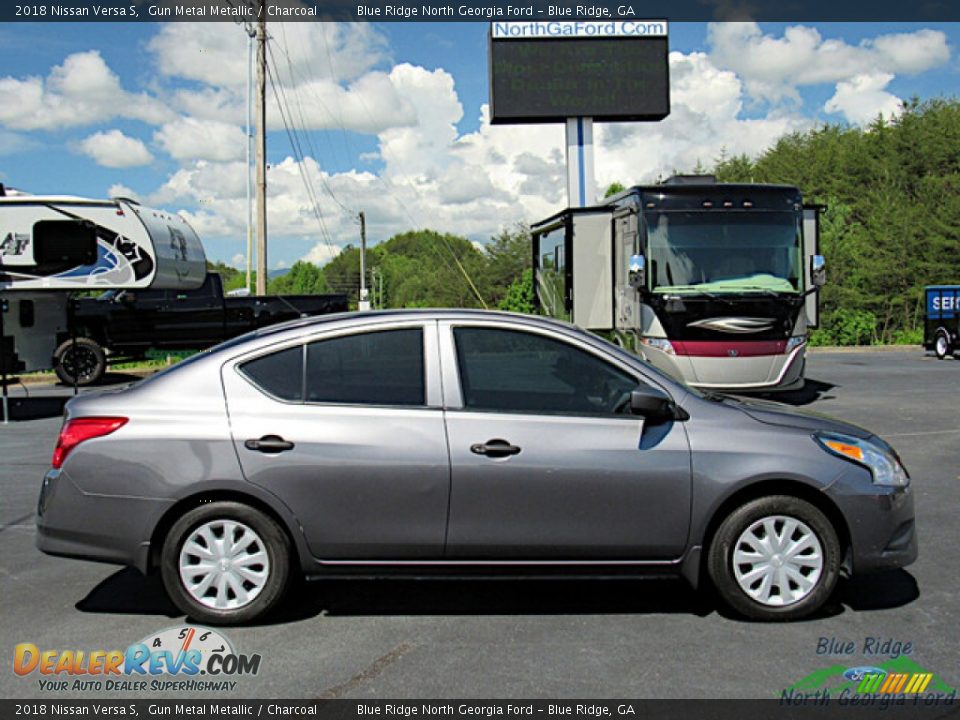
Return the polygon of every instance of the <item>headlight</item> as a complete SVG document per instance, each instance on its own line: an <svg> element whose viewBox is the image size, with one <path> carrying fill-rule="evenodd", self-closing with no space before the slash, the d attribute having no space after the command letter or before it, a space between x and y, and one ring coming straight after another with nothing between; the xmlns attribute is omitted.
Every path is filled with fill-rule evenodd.
<svg viewBox="0 0 960 720"><path fill-rule="evenodd" d="M814 438L828 452L866 467L871 471L874 483L878 485L897 487L906 487L909 483L909 477L906 471L892 450L862 439L840 433L815 433Z"/></svg>
<svg viewBox="0 0 960 720"><path fill-rule="evenodd" d="M807 337L803 335L801 336L794 336L790 337L787 343L786 348L786 352L788 353L806 342Z"/></svg>
<svg viewBox="0 0 960 720"><path fill-rule="evenodd" d="M670 355L675 355L675 351L670 341L664 338L659 338L641 337L640 342L641 344L661 351Z"/></svg>

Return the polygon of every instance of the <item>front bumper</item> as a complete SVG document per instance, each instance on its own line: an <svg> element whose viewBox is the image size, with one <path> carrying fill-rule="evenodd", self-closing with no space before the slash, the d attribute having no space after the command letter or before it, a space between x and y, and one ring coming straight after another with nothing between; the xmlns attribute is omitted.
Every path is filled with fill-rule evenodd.
<svg viewBox="0 0 960 720"><path fill-rule="evenodd" d="M847 473L826 490L827 495L834 501L844 516L850 535L852 574L861 574L901 568L914 562L919 554L915 521L913 490L909 488L890 488L874 485L868 471L863 470L853 473Z"/></svg>
<svg viewBox="0 0 960 720"><path fill-rule="evenodd" d="M727 392L779 392L803 388L806 344L802 344L786 354L749 356L745 357L716 357L668 354L659 349L640 345L640 355L656 367L690 385L707 390Z"/></svg>
<svg viewBox="0 0 960 720"><path fill-rule="evenodd" d="M44 477L37 508L37 548L47 554L132 566L143 572L147 572L149 549L149 530L160 516L172 505L172 501L159 499L84 493L64 471L52 469Z"/></svg>

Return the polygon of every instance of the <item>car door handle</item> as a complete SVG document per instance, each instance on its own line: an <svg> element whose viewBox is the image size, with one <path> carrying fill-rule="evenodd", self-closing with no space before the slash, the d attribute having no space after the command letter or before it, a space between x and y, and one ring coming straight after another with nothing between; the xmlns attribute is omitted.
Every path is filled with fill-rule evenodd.
<svg viewBox="0 0 960 720"><path fill-rule="evenodd" d="M521 448L501 439L492 439L483 444L475 444L471 445L470 449L472 453L489 457L505 457L521 453Z"/></svg>
<svg viewBox="0 0 960 720"><path fill-rule="evenodd" d="M268 454L274 454L286 451L291 450L295 447L294 443L285 440L281 437L276 435L266 435L258 439L249 439L245 441L244 445L247 449L257 451Z"/></svg>

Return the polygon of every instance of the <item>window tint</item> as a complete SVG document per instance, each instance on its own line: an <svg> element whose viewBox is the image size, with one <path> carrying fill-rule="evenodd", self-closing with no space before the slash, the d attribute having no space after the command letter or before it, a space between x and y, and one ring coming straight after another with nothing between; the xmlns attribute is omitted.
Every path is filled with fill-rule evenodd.
<svg viewBox="0 0 960 720"><path fill-rule="evenodd" d="M306 400L312 402L387 405L423 405L425 400L424 365L422 330L416 328L363 333L310 343L307 348Z"/></svg>
<svg viewBox="0 0 960 720"><path fill-rule="evenodd" d="M540 335L519 331L463 327L454 330L465 407L473 409L512 412L607 415L619 412L629 412L629 393L638 387L638 380L593 355L568 344Z"/></svg>
<svg viewBox="0 0 960 720"><path fill-rule="evenodd" d="M280 399L301 402L303 395L303 346L299 345L243 363L239 369L261 390Z"/></svg>

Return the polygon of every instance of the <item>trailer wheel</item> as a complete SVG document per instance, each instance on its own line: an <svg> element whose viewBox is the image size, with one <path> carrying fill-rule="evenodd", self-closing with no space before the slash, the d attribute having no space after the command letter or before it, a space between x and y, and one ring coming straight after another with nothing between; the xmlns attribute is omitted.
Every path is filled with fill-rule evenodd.
<svg viewBox="0 0 960 720"><path fill-rule="evenodd" d="M941 360L953 355L953 349L948 332L942 328L937 331L935 338L934 349L937 358Z"/></svg>
<svg viewBox="0 0 960 720"><path fill-rule="evenodd" d="M63 342L54 352L54 369L57 376L64 384L73 385L75 375L77 385L84 386L94 384L102 378L107 367L105 352L97 342L87 337L78 337Z"/></svg>

